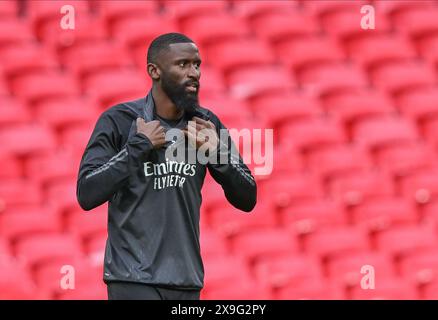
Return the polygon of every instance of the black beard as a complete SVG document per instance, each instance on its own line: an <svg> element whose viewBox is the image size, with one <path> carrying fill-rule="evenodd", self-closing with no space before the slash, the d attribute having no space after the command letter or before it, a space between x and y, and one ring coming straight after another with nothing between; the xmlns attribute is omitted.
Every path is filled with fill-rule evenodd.
<svg viewBox="0 0 438 320"><path fill-rule="evenodd" d="M193 115L198 107L199 107L198 92L192 93L186 91L186 84L180 85L171 80L164 74L162 74L161 79L161 85L163 90L178 109L183 110L189 115ZM198 89L199 92L199 86Z"/></svg>

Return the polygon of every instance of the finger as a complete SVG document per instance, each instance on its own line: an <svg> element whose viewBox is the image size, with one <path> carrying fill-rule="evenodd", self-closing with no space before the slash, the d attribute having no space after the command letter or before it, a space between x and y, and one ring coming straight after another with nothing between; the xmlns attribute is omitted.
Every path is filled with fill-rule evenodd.
<svg viewBox="0 0 438 320"><path fill-rule="evenodd" d="M190 128L194 128L197 131L199 131L207 127L205 127L205 126L199 123L193 122L195 121L190 121L188 124L188 125Z"/></svg>
<svg viewBox="0 0 438 320"><path fill-rule="evenodd" d="M201 124L205 126L206 127L211 128L215 125L210 121L207 121L201 118L194 116L193 118L196 122Z"/></svg>
<svg viewBox="0 0 438 320"><path fill-rule="evenodd" d="M195 141L196 139L196 134L193 133L193 132L185 130L184 132L185 136L189 138L191 140Z"/></svg>

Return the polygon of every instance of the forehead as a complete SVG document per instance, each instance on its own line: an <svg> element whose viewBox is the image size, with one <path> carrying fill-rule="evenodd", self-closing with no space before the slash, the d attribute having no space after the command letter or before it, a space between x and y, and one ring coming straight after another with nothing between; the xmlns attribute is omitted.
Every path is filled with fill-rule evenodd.
<svg viewBox="0 0 438 320"><path fill-rule="evenodd" d="M167 50L163 50L162 55L163 61L169 62L182 59L193 60L200 59L199 51L197 47L194 43L173 43L175 44L170 44Z"/></svg>

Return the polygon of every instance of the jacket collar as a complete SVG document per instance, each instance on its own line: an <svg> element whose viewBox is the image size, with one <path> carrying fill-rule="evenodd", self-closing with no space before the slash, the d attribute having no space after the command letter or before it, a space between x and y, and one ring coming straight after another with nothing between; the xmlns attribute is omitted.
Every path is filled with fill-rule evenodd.
<svg viewBox="0 0 438 320"><path fill-rule="evenodd" d="M153 118L155 107L154 101L152 95L152 88L144 99L145 103L143 110L143 117L146 122L152 121L154 119Z"/></svg>

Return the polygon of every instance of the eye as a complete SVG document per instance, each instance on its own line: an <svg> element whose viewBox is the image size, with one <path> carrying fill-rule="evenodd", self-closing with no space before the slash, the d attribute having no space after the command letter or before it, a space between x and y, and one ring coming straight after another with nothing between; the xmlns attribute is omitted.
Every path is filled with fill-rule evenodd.
<svg viewBox="0 0 438 320"><path fill-rule="evenodd" d="M183 68L186 66L186 62L184 61L183 61L179 63L179 65L182 69Z"/></svg>

